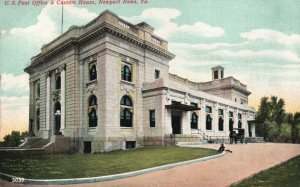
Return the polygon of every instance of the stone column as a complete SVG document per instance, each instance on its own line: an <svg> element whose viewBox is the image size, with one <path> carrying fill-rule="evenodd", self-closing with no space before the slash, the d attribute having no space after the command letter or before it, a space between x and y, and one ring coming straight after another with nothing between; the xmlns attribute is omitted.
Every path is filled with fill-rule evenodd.
<svg viewBox="0 0 300 187"><path fill-rule="evenodd" d="M64 64L61 68L61 74L60 72L61 78L61 102L60 100L61 106L61 127L60 129L62 133L65 128L65 66Z"/></svg>
<svg viewBox="0 0 300 187"><path fill-rule="evenodd" d="M256 137L255 132L255 124L253 123L252 122L251 127L252 137Z"/></svg>
<svg viewBox="0 0 300 187"><path fill-rule="evenodd" d="M47 79L46 77L46 130L49 131L50 129L50 107L51 99L50 101L51 89L50 91L51 87L50 85L51 81L50 83L51 77L50 78L50 73L49 71L46 75Z"/></svg>

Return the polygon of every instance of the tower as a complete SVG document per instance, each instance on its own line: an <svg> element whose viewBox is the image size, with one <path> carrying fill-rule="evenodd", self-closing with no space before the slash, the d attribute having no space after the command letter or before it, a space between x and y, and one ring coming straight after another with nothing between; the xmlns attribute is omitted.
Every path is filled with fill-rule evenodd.
<svg viewBox="0 0 300 187"><path fill-rule="evenodd" d="M215 66L211 68L212 72L212 78L213 82L215 80L223 79L224 77L224 67L223 67L219 65L217 66Z"/></svg>

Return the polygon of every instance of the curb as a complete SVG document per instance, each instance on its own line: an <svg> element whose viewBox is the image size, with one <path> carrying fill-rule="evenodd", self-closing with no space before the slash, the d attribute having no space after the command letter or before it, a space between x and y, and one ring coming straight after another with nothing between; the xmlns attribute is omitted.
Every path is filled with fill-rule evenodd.
<svg viewBox="0 0 300 187"><path fill-rule="evenodd" d="M180 162L176 163L159 166L140 170L118 174L97 177L83 178L59 179L25 179L11 175L3 173L0 172L0 178L7 181L11 182L17 178L24 182L19 182L23 184L42 185L54 185L73 184L90 183L101 182L119 179L145 174L157 171L164 170L176 167L181 166L192 164L194 163L206 161L224 156L226 152L222 152L222 153L210 156L197 159Z"/></svg>

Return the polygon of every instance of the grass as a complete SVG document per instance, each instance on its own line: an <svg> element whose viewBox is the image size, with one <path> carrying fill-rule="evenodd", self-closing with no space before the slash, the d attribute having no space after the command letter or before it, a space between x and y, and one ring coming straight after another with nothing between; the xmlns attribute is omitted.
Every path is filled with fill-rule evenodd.
<svg viewBox="0 0 300 187"><path fill-rule="evenodd" d="M300 186L300 156L297 157L292 159L285 163L265 171L254 176L248 179L247 179L236 185L232 185L232 186L237 187L254 187L252 186L259 187L283 187L281 186L288 187L288 186L293 187Z"/></svg>
<svg viewBox="0 0 300 187"><path fill-rule="evenodd" d="M0 171L2 172L20 177L35 179L48 179L71 178L91 177L108 175L121 173L143 169L167 164L210 156L216 154L217 152L209 149L170 147L146 147L137 149L122 151L117 151L108 153L94 154L69 154L47 155L43 155L19 158L2 158L0 162Z"/></svg>

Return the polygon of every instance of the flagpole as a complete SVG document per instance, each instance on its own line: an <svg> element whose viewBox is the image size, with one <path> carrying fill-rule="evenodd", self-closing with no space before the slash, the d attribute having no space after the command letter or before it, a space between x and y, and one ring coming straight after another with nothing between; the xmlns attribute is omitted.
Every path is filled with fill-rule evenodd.
<svg viewBox="0 0 300 187"><path fill-rule="evenodd" d="M62 3L62 9L61 22L61 35L63 32L63 1Z"/></svg>

